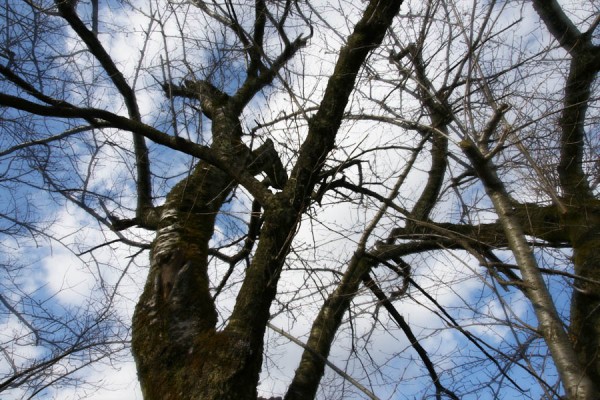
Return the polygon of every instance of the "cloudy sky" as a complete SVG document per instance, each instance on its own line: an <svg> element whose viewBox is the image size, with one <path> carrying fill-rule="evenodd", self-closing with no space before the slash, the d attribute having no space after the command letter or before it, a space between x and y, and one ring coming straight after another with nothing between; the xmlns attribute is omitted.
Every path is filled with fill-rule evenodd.
<svg viewBox="0 0 600 400"><path fill-rule="evenodd" d="M77 133L48 150L48 171L41 175L39 164L28 163L26 153L1 153L0 166L9 173L0 176L4 215L31 221L37 230L8 231L11 220L4 218L0 239L2 258L2 308L0 338L6 362L0 362L2 375L28 365L31 359L49 357L68 346L80 344L74 338L103 342L100 352L83 349L55 364L53 372L69 371L67 378L59 382L47 381L41 396L62 399L141 399L134 364L128 348L129 324L147 273L148 252L142 248L152 240L152 234L136 228L116 235L75 203L88 204L102 217L107 209L122 217L131 216L135 204L134 169L130 136L114 130ZM99 39L136 92L144 122L198 142L210 143L210 125L181 100L167 100L159 84L165 79L208 78L226 90L236 88L244 63L233 51L215 51L214 43L227 50L231 38L222 34L213 21L186 3L137 0L130 2L100 1ZM320 207L311 208L298 233L280 285L280 301L291 306L273 305L273 325L305 341L313 319L380 205L368 199L358 203L326 198ZM470 332L493 346L526 338L501 322L509 318L524 324L534 322L529 305L518 291L508 289L501 298L495 295L499 289L476 262L458 251L414 256L414 279L451 312ZM364 292L355 299L352 324L346 323L341 329L330 359L383 399L422 397L424 384L432 387L418 358L403 335L383 311L374 312L372 297ZM316 28L307 48L290 65L283 77L290 86L277 83L250 103L242 120L246 132L290 112L308 112L317 104L338 52L364 4L360 2L313 1L304 9ZM67 96L71 103L110 110L127 115L122 99L72 30L60 25L55 16L36 19L40 29L30 35L23 25L0 25L6 37L27 37L18 50L47 66L47 93ZM349 119L343 126L331 159L339 162L360 156L366 161L364 170L349 169L344 172L353 183L360 180L385 197L401 173L419 136L393 124ZM495 367L476 363L482 357L459 332L450 329L425 295L415 290L397 307L431 354L440 371L456 367L454 381L501 379ZM497 2L492 17L492 30L504 31L486 57L508 57L509 49L518 49L520 57L533 56L551 43L530 6L521 2ZM265 365L258 394L283 395L303 350L271 329L266 335ZM416 105L388 87L396 83L365 79L371 73L390 73L391 68L383 52L374 55L349 108L349 113L382 113L377 98L388 103L405 101L401 118L417 115ZM175 183L184 177L194 160L149 142L158 203ZM30 137L40 138L74 128L63 121L35 119L26 125L5 125L6 133L0 141L1 152ZM268 131L289 171L307 127L298 118L274 124ZM219 221L213 242L220 245L245 226L252 200L240 189ZM423 187L430 161L425 156L408 176L398 202L409 210ZM322 398L365 398L329 369L324 379ZM405 38L418 33L410 20L423 9L422 1L405 1L396 34ZM455 1L446 13L467 25L485 9L486 1L471 10L472 2ZM221 319L227 318L243 275L238 269L217 302ZM454 221L461 212L456 196L448 191L434 212L434 219ZM561 90L561 73L539 73L537 82L525 82L543 95ZM385 237L398 214L390 210L368 243ZM486 204L481 188L474 184L464 202L475 205ZM568 2L573 16L590 14L591 2ZM443 72L449 52L441 52L429 67ZM238 15L242 24L251 24L251 9L241 5ZM32 9L22 3L7 1L27 19ZM210 272L216 285L225 266L214 263ZM90 4L83 2L77 7L84 20L90 20ZM73 191L69 198L59 194L72 186L87 189L88 196ZM494 221L493 212L472 214L481 222ZM17 398L34 394L16 389L3 398ZM565 259L547 253L544 260L560 265ZM432 37L444 38L443 22L438 23ZM44 183L55 182L54 193L38 190ZM307 25L292 26L291 35L305 33ZM384 283L392 279L384 270L374 272ZM547 112L529 104L528 116ZM564 291L556 291L557 304L566 304ZM274 39L266 47L276 53L279 43ZM513 371L516 378L531 379L522 371ZM226 59L224 66L215 68L215 59ZM457 161L451 165L457 175L462 167ZM454 50L460 49L463 38L457 36ZM19 313L8 312L10 305L18 305ZM15 118L2 109L1 119ZM44 334L35 336L31 324ZM123 238L139 246L117 242ZM100 360L87 366L89 357ZM514 120L525 118L515 111ZM364 154L365 149L382 149Z"/></svg>

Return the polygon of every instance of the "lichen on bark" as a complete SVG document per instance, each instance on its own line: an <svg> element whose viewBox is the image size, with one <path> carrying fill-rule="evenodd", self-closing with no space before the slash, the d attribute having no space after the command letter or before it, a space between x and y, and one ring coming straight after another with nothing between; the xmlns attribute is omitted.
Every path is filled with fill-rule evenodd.
<svg viewBox="0 0 600 400"><path fill-rule="evenodd" d="M199 376L192 372L192 366L202 364L197 361L189 362L195 357L201 356L192 345L199 335L213 334L217 320L216 312L210 291L207 272L208 244L213 234L216 215L232 187L230 179L221 170L200 161L190 176L178 183L171 191L163 207L156 238L151 249L151 264L148 279L134 315L133 328L134 333L132 345L138 368L138 373L145 398L150 399L187 398L178 396Z"/></svg>

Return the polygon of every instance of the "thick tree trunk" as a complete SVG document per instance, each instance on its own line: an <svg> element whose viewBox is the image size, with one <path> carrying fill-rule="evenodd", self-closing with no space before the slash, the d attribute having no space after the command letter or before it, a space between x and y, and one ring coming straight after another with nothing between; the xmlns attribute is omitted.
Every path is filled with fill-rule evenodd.
<svg viewBox="0 0 600 400"><path fill-rule="evenodd" d="M216 168L201 162L189 177L180 182L172 189L162 210L156 239L152 246L150 271L144 291L134 314L132 347L138 368L138 374L145 399L218 398L199 396L208 394L209 382L218 378L216 370L211 376L201 372L208 367L207 362L222 359L224 367L235 365L231 360L224 361L229 355L223 349L231 348L226 339L215 332L216 312L210 292L207 271L207 260L208 244L213 232L216 215L231 188L230 181L226 175ZM210 347L205 344L212 341Z"/></svg>
<svg viewBox="0 0 600 400"><path fill-rule="evenodd" d="M561 135L561 157L558 169L564 204L566 211L562 216L562 222L573 250L573 261L575 274L585 279L575 281L571 305L571 322L570 331L575 349L588 375L594 382L600 382L600 284L591 281L600 282L600 255L597 251L600 247L600 202L594 197L583 169L585 133L585 118L592 86L600 66L600 47L582 46L582 50L574 51L570 67L570 72L566 83L564 109L560 119Z"/></svg>
<svg viewBox="0 0 600 400"><path fill-rule="evenodd" d="M596 201L590 202L589 206L581 205L574 210L570 212L569 230L573 252L573 262L576 275L585 279L575 280L571 308L571 319L570 332L576 352L588 376L595 382L600 382L600 283L600 229L600 202Z"/></svg>
<svg viewBox="0 0 600 400"><path fill-rule="evenodd" d="M307 138L301 149L296 166L281 193L263 198L264 218L259 243L237 298L233 312L225 328L219 332L215 331L216 315L206 272L208 244L213 232L215 216L231 189L229 176L206 163L200 163L190 178L180 183L172 190L162 210L162 216L151 256L151 268L148 280L134 316L133 335L133 349L145 399L201 399L205 400L254 399L262 360L263 337L269 317L269 309L275 296L280 273L302 214L310 203L310 198L327 155L331 150L358 73L370 51L379 45L399 8L401 1L380 2L375 0L370 2L340 55L318 111L311 121ZM239 140L240 129L237 114L229 112L227 96L216 94L208 84L194 85L200 92L203 110L213 121L213 149L219 158L244 166L250 156Z"/></svg>
<svg viewBox="0 0 600 400"><path fill-rule="evenodd" d="M179 183L171 192L162 210L162 217L156 240L152 249L150 275L134 316L133 350L138 367L138 373L145 399L201 399L205 400L254 399L262 361L263 336L269 316L268 310L274 298L281 267L289 251L290 233L295 231L297 219L282 207L273 207L274 211L266 212L259 246L237 299L234 311L226 327L221 331L215 331L216 313L210 292L207 274L208 244L213 232L216 214L232 188L229 178L220 170L201 162L190 178Z"/></svg>

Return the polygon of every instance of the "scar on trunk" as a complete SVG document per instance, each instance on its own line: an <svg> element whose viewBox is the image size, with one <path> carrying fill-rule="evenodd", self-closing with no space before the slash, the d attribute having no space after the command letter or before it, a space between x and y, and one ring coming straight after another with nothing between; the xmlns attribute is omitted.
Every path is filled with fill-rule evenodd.
<svg viewBox="0 0 600 400"><path fill-rule="evenodd" d="M186 259L185 252L181 249L178 248L167 254L161 255L158 261L161 270L160 275L162 296L165 300L169 299L177 278L177 276L182 267L186 264Z"/></svg>

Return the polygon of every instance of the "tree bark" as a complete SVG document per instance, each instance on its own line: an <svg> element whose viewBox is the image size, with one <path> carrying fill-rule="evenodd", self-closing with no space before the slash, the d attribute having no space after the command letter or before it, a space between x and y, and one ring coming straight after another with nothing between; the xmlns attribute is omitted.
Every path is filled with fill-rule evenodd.
<svg viewBox="0 0 600 400"><path fill-rule="evenodd" d="M576 352L588 376L596 383L600 382L600 284L589 281L600 282L600 230L600 205L597 200L595 206L589 207L583 204L573 211L569 222L573 252L574 273L587 280L581 280L575 279L571 305L571 319L570 332Z"/></svg>
<svg viewBox="0 0 600 400"><path fill-rule="evenodd" d="M569 74L566 81L564 107L559 123L561 130L561 156L558 169L562 198L566 211L561 217L573 251L574 274L600 282L600 256L597 250L600 246L600 201L595 198L583 169L585 130L585 118L592 86L600 67L600 47L589 44L577 48L573 51ZM575 280L571 305L571 322L570 331L576 351L589 376L596 382L600 382L600 285Z"/></svg>
<svg viewBox="0 0 600 400"><path fill-rule="evenodd" d="M568 76L566 80L563 107L559 123L561 131L560 145L561 151L558 172L562 197L566 210L560 217L573 250L574 271L576 275L598 282L600 281L600 256L597 251L600 246L600 203L592 192L583 167L585 140L585 120L593 84L600 69L600 46L593 44L591 31L582 33L562 10L556 0L534 0L533 5L552 35L571 57ZM587 374L593 382L600 383L600 284L575 279L571 305L571 319L570 332L575 350ZM596 392L596 397L600 397L600 392Z"/></svg>
<svg viewBox="0 0 600 400"><path fill-rule="evenodd" d="M527 242L519 221L514 215L512 202L496 172L492 162L484 157L481 151L472 141L465 139L460 143L464 153L469 159L475 171L481 180L489 197L492 201L510 248L515 258L521 274L523 282L522 288L524 293L531 302L539 324L538 329L548 346L564 387L569 399L590 400L598 398L599 393L595 383L590 379L573 348L571 341L565 329L540 271L532 251Z"/></svg>
<svg viewBox="0 0 600 400"><path fill-rule="evenodd" d="M219 398L210 392L217 373L207 374L203 372L211 361L219 358L223 368L235 364L234 360L227 359L228 338L215 332L217 317L209 287L207 272L208 244L213 232L216 215L232 188L230 179L217 168L201 162L196 167L191 176L177 184L171 191L162 210L156 238L152 246L148 279L134 315L132 348L136 361L143 395L145 399Z"/></svg>
<svg viewBox="0 0 600 400"><path fill-rule="evenodd" d="M148 399L256 399L256 388L262 361L263 336L270 316L269 309L275 296L280 274L302 214L310 203L310 198L327 155L331 150L358 73L370 51L379 46L402 1L381 2L372 0L340 55L317 114L311 121L307 138L301 148L297 163L281 193L263 197L264 219L259 243L240 290L230 319L222 331L215 331L216 314L210 293L207 275L208 243L213 232L216 214L232 188L231 175L203 162L198 165L191 177L179 183L167 197L151 256L151 267L148 280L134 316L133 349L144 396ZM203 110L213 121L213 151L218 159L238 164L243 168L251 157L239 140L237 115L241 112L237 103L204 82L188 83L188 89L198 91Z"/></svg>

